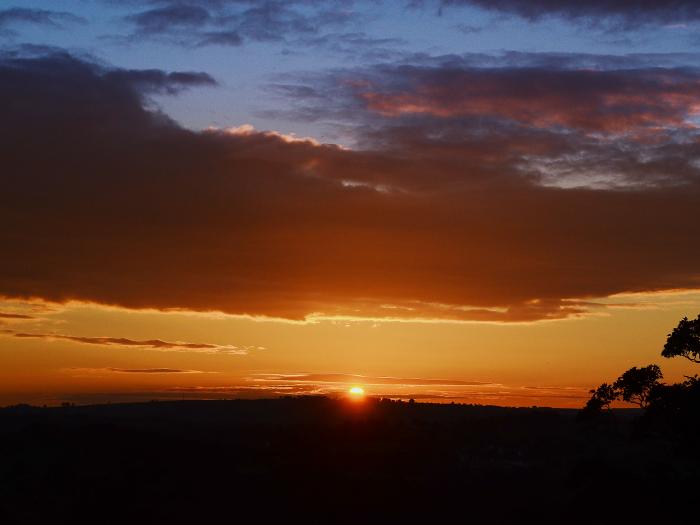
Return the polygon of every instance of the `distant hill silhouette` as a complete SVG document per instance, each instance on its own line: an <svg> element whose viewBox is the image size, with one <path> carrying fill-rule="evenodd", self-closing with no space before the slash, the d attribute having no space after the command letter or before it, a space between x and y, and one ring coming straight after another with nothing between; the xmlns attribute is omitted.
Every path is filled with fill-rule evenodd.
<svg viewBox="0 0 700 525"><path fill-rule="evenodd" d="M646 523L658 516L670 523L684 523L696 512L695 493L700 480L697 454L676 448L667 439L639 435L635 429L638 410L612 411L605 425L577 422L576 411L555 409L518 409L480 406L405 403L369 398L360 404L315 396L269 400L187 401L42 408L23 406L0 409L0 523L69 523L89 519L96 523L272 523L304 521L312 523L444 523L448 522L483 523Z"/></svg>

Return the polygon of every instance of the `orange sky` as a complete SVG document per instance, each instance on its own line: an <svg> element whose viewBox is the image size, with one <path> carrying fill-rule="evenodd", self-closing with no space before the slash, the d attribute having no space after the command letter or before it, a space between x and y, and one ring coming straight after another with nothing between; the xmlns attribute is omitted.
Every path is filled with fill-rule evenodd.
<svg viewBox="0 0 700 525"><path fill-rule="evenodd" d="M694 316L700 309L700 292L621 296L604 301L615 305L578 318L522 323L392 320L365 320L358 318L320 318L302 322L211 313L165 312L104 307L82 303L59 304L36 301L3 300L0 345L0 404L114 401L135 399L257 397L282 394L343 392L353 385L362 385L369 395L410 397L440 402L462 402L522 406L580 407L585 401L588 389L616 377L629 367L659 362L668 381L694 372L690 362L662 359L659 354L667 334L683 315Z"/></svg>

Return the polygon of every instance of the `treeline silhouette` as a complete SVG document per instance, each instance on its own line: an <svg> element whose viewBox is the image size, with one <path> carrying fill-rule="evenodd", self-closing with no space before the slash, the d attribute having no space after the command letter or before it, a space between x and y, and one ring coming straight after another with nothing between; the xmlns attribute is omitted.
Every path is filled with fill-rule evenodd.
<svg viewBox="0 0 700 525"><path fill-rule="evenodd" d="M643 414L636 423L638 431L649 434L654 433L676 440L697 450L697 439L700 435L700 379L697 374L693 376L685 376L685 380L679 383L667 384L662 382L663 376L660 366L654 364L639 368L634 367L626 371L612 383L603 383L597 388L591 391L591 397L579 414L579 420L602 423L612 416L610 409L612 402L620 400L638 405L643 410ZM684 358L694 363L700 363L700 315L695 319L683 318L668 336L661 355L666 358Z"/></svg>

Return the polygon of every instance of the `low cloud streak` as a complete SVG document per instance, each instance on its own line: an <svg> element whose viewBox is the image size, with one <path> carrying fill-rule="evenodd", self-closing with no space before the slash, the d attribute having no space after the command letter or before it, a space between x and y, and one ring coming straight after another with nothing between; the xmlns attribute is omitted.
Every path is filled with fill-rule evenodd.
<svg viewBox="0 0 700 525"><path fill-rule="evenodd" d="M114 367L96 368L86 368L79 367L66 369L67 372L72 373L107 373L130 374L199 374L208 373L197 370L193 370L170 368L118 368Z"/></svg>
<svg viewBox="0 0 700 525"><path fill-rule="evenodd" d="M478 386L493 385L493 383L474 381L469 381L450 379L420 378L382 377L334 373L328 373L324 374L259 374L251 378L251 381L288 382L303 384L305 383L322 384L338 384L351 385L355 384L366 385L424 386Z"/></svg>
<svg viewBox="0 0 700 525"><path fill-rule="evenodd" d="M108 337L91 337L56 334L19 332L7 330L5 333L19 339L42 339L52 341L66 341L89 345L130 347L143 348L157 350L169 350L216 353L235 354L246 354L249 350L244 347L238 347L231 345L221 345L206 343L172 342L164 341L159 339L143 340L135 340L126 338Z"/></svg>

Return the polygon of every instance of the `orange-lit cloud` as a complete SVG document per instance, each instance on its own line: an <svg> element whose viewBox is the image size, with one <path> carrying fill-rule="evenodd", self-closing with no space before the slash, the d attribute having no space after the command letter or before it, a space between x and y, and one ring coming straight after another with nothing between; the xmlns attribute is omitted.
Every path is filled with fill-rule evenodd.
<svg viewBox="0 0 700 525"><path fill-rule="evenodd" d="M376 377L353 374L325 373L327 374L259 374L250 379L254 381L285 382L323 384L351 384L376 385L421 386L477 386L492 385L492 383L449 379L421 378L381 377Z"/></svg>
<svg viewBox="0 0 700 525"><path fill-rule="evenodd" d="M210 82L205 77L109 71L66 55L29 59L9 58L0 63L0 94L8 107L0 124L0 153L5 160L0 205L0 295L60 302L80 300L132 308L183 309L304 319L309 316L393 317L518 322L579 316L591 311L590 299L623 293L700 287L700 246L696 242L700 141L688 128L682 138L641 146L633 140L619 143L588 136L589 130L609 130L616 113L624 126L647 126L649 116L662 127L686 120L698 79L691 72L593 74L532 76L533 84L514 88L508 79L528 80L523 73L492 72L468 77L483 102L459 101L465 75L448 76L430 90L402 94L403 77L389 75L400 87L391 95L431 99L429 105L467 107L469 116L408 115L356 122L361 147L351 150L270 133L185 130L147 106L147 94ZM603 105L604 114L583 115L606 97L616 96ZM497 111L520 124L490 121ZM563 132L548 126L559 123L583 132ZM594 176L606 180L601 187L586 182ZM430 84L431 76L418 76L418 85ZM590 79L586 89L575 87L582 77ZM116 344L108 337L89 344ZM147 340L129 344L158 348ZM582 181L574 186L562 184L562 179ZM549 103L539 107L538 96Z"/></svg>
<svg viewBox="0 0 700 525"><path fill-rule="evenodd" d="M700 78L696 72L680 70L662 71L653 69L612 71L598 70L561 70L541 68L457 68L403 67L398 76L404 84L375 85L362 83L356 90L357 95L371 111L393 117L409 114L426 114L444 118L480 116L507 119L521 124L543 128L558 126L596 133L658 132L674 128L695 127L692 121L699 113Z"/></svg>

